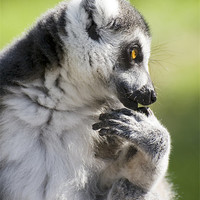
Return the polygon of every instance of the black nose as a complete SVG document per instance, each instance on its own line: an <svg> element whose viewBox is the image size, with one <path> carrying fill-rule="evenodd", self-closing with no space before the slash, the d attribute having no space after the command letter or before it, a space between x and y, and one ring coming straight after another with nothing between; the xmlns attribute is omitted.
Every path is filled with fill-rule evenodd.
<svg viewBox="0 0 200 200"><path fill-rule="evenodd" d="M145 105L149 105L155 102L157 99L155 90L149 89L148 88L144 86L145 87L143 87L139 90L135 91L131 96L130 98L140 104Z"/></svg>
<svg viewBox="0 0 200 200"><path fill-rule="evenodd" d="M153 89L151 92L151 103L152 103L156 102L157 98L156 93Z"/></svg>

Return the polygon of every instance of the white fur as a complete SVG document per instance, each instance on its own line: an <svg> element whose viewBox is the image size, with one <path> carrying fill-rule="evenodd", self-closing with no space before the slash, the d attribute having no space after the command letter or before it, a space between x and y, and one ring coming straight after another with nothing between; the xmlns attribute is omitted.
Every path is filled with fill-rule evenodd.
<svg viewBox="0 0 200 200"><path fill-rule="evenodd" d="M119 13L119 8L118 1L116 0L99 0L95 2L95 4L99 11L101 8L104 11L106 19L107 18L112 18L116 17Z"/></svg>

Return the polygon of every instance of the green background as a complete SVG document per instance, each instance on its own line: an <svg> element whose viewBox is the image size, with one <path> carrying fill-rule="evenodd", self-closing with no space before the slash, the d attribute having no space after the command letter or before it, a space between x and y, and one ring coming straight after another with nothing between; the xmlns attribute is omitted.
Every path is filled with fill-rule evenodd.
<svg viewBox="0 0 200 200"><path fill-rule="evenodd" d="M174 187L178 194L176 199L191 200L198 200L199 198L199 114L199 80L199 63L198 52L199 48L198 15L198 0L132 0L132 2L145 17L151 28L153 38L152 45L152 55L150 61L150 67L151 75L158 93L158 101L151 107L163 124L167 127L171 134L172 142L172 150L169 169L169 177L174 184ZM26 30L45 10L52 7L60 1L57 0L0 0L0 48L2 48L16 37Z"/></svg>

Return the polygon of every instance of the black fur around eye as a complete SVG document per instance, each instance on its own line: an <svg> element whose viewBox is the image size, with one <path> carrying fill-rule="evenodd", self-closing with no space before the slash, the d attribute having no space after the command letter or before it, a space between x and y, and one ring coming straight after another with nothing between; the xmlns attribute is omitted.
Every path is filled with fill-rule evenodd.
<svg viewBox="0 0 200 200"><path fill-rule="evenodd" d="M118 60L119 64L120 67L127 70L132 68L136 66L136 65L140 66L140 65L143 60L143 56L141 47L139 43L140 42L134 41L133 42L127 43L122 44L120 49L121 49Z"/></svg>

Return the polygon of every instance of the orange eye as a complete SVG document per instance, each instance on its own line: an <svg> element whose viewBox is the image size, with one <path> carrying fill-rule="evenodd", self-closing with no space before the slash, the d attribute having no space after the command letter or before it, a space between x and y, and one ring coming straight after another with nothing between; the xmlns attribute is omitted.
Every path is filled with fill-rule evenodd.
<svg viewBox="0 0 200 200"><path fill-rule="evenodd" d="M138 55L138 50L135 48L134 48L131 53L132 59L135 60Z"/></svg>

